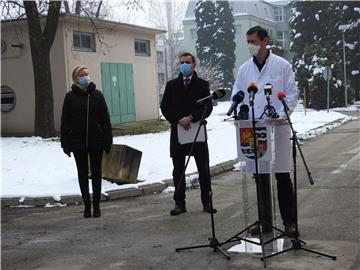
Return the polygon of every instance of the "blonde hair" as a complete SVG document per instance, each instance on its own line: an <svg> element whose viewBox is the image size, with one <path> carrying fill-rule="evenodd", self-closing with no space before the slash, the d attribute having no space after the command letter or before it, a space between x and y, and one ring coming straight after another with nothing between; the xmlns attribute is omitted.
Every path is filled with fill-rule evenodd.
<svg viewBox="0 0 360 270"><path fill-rule="evenodd" d="M75 68L72 73L72 76L73 82L76 82L76 78L77 78L80 72L81 71L85 69L89 69L85 66L83 65L79 65L76 67Z"/></svg>

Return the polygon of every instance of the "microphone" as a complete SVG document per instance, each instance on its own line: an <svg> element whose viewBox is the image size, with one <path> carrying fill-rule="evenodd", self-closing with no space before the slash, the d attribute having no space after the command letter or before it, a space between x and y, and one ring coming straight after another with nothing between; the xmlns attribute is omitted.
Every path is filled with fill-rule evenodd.
<svg viewBox="0 0 360 270"><path fill-rule="evenodd" d="M254 104L254 100L256 92L257 94L258 89L255 83L250 83L250 84L247 90L249 94L249 102L250 106L253 106Z"/></svg>
<svg viewBox="0 0 360 270"><path fill-rule="evenodd" d="M286 96L284 92L283 91L279 91L277 94L278 99L281 101L286 111L290 111L290 110L287 104L286 100Z"/></svg>
<svg viewBox="0 0 360 270"><path fill-rule="evenodd" d="M266 97L267 100L271 99L270 98L271 93L272 95L272 84L268 83L264 86L264 93Z"/></svg>
<svg viewBox="0 0 360 270"><path fill-rule="evenodd" d="M240 120L248 120L248 118L249 106L245 104L244 104L240 106L239 119Z"/></svg>
<svg viewBox="0 0 360 270"><path fill-rule="evenodd" d="M232 100L233 102L227 113L228 117L229 116L231 115L233 111L235 111L238 105L238 104L242 102L245 96L245 93L244 92L240 90L241 91L239 91L233 96Z"/></svg>
<svg viewBox="0 0 360 270"><path fill-rule="evenodd" d="M197 105L201 105L208 101L209 99L213 99L216 100L223 97L224 95L225 97L226 91L223 89L219 89L215 91L210 95L208 96L197 100L196 103Z"/></svg>

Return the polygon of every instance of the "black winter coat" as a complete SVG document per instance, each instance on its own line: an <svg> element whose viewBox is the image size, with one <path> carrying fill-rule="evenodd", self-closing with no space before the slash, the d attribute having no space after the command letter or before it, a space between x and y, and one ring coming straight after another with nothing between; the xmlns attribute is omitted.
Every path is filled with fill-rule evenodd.
<svg viewBox="0 0 360 270"><path fill-rule="evenodd" d="M71 88L72 90L67 93L64 100L61 121L61 147L72 152L87 149L104 149L112 144L112 128L106 103L102 92L96 89L96 85L91 81L86 90L81 89L74 83Z"/></svg>
<svg viewBox="0 0 360 270"><path fill-rule="evenodd" d="M183 117L190 115L194 116L192 122L198 122L206 108L205 117L206 119L211 113L213 108L211 100L202 106L196 104L197 100L210 95L209 86L208 82L198 77L195 71L194 73L187 90L185 90L182 73L177 78L172 80L167 83L162 101L161 102L161 111L165 118L170 122L171 126L170 149L170 156L173 157L178 154L182 155L186 155L190 152L191 143L182 145L178 143L177 128L178 121ZM197 153L207 155L208 153L207 143L197 142L195 145L194 152Z"/></svg>

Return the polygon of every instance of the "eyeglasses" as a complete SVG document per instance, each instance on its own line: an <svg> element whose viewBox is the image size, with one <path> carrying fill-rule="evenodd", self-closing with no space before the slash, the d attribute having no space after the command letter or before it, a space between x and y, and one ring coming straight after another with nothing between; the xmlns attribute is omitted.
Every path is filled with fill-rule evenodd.
<svg viewBox="0 0 360 270"><path fill-rule="evenodd" d="M189 61L181 61L180 64L185 64L183 63L189 64L193 64Z"/></svg>

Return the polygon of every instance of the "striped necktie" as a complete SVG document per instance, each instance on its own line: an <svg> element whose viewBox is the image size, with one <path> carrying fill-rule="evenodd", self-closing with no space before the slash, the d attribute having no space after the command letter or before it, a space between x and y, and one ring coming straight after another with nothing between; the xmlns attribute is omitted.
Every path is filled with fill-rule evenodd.
<svg viewBox="0 0 360 270"><path fill-rule="evenodd" d="M190 79L188 78L187 77L184 81L184 86L187 91L189 85Z"/></svg>

